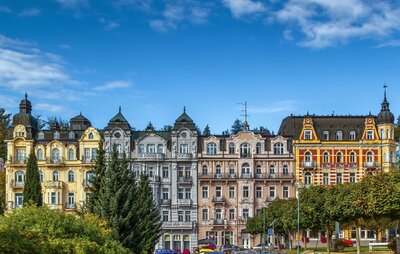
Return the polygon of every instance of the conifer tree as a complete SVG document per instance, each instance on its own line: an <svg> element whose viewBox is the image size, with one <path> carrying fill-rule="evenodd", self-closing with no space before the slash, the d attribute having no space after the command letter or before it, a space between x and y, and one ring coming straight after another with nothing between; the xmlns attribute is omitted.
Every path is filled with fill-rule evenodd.
<svg viewBox="0 0 400 254"><path fill-rule="evenodd" d="M145 254L149 253L153 253L155 245L158 240L160 236L161 229L162 223L160 219L160 215L159 210L155 203L153 199L153 193L149 181L148 177L145 175L141 175L138 185L137 194L137 200L138 204L137 209L138 214L137 215L140 220L137 226L140 233L140 242L136 242L138 243L137 249L135 253Z"/></svg>
<svg viewBox="0 0 400 254"><path fill-rule="evenodd" d="M202 135L205 136L210 136L211 134L210 128L208 124L207 124L203 131Z"/></svg>
<svg viewBox="0 0 400 254"><path fill-rule="evenodd" d="M32 152L29 156L28 160L26 173L25 177L25 181L23 193L23 197L24 197L23 201L24 205L29 203L33 203L37 206L42 206L41 185L40 186L39 172L38 168L37 161L35 154Z"/></svg>
<svg viewBox="0 0 400 254"><path fill-rule="evenodd" d="M243 123L238 119L236 119L233 124L231 128L231 134L236 134L240 131L243 131L244 130Z"/></svg>
<svg viewBox="0 0 400 254"><path fill-rule="evenodd" d="M105 185L103 183L105 180L105 174L107 165L106 164L105 151L103 148L103 143L104 142L100 141L99 146L99 148L97 152L97 157L93 171L94 175L90 189L92 194L90 199L89 200L88 207L89 211L96 214L101 215L101 209L102 205L104 188L101 188Z"/></svg>

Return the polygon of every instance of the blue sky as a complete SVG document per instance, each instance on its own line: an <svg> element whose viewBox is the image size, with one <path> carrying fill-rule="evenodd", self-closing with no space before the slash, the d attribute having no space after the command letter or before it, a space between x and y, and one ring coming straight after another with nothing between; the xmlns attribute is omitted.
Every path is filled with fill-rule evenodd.
<svg viewBox="0 0 400 254"><path fill-rule="evenodd" d="M181 113L184 105L201 130L209 123L212 132L219 133L230 128L235 118L242 118L240 102L248 101L250 127L264 126L276 132L282 119L287 115L312 113L319 114L358 114L378 113L383 94L383 83L388 83L388 96L393 114L399 115L400 71L400 1L326 0L126 0L105 1L97 0L35 0L26 1L2 0L0 4L0 106L13 113L18 112L18 104L26 90L34 106L34 112L45 116L60 116L66 120L81 112L90 119L95 127L103 128L121 105L125 116L136 129L144 129L150 120L157 129L172 123Z"/></svg>

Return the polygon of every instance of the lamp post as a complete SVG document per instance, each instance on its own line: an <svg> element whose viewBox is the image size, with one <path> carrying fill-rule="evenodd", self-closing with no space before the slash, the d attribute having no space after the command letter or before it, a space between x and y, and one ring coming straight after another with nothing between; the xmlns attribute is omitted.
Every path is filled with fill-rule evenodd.
<svg viewBox="0 0 400 254"><path fill-rule="evenodd" d="M264 251L265 245L265 219L266 213L265 204L263 204L263 226L262 241L262 248Z"/></svg>
<svg viewBox="0 0 400 254"><path fill-rule="evenodd" d="M303 183L301 181L297 181L295 184L296 188L298 192L298 199L297 197L298 205L297 223L297 248L296 253L299 254L300 254L300 245L299 241L300 233L300 190L303 186Z"/></svg>

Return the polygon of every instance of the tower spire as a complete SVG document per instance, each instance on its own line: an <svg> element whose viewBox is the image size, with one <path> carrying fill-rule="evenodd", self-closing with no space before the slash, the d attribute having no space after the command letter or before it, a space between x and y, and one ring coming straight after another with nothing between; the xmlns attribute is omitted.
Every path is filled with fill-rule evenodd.
<svg viewBox="0 0 400 254"><path fill-rule="evenodd" d="M186 112L186 106L184 106L183 111L185 114Z"/></svg>
<svg viewBox="0 0 400 254"><path fill-rule="evenodd" d="M27 100L28 96L26 91L25 94L25 100Z"/></svg>
<svg viewBox="0 0 400 254"><path fill-rule="evenodd" d="M386 91L388 86L386 85L386 81L383 87L384 89L384 101L387 101L386 95Z"/></svg>
<svg viewBox="0 0 400 254"><path fill-rule="evenodd" d="M119 106L119 113L121 113L121 106Z"/></svg>

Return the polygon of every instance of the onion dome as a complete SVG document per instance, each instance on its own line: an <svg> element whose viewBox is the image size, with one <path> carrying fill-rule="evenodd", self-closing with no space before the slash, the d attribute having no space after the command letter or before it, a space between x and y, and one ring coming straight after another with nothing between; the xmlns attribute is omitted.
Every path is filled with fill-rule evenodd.
<svg viewBox="0 0 400 254"><path fill-rule="evenodd" d="M387 86L385 84L384 89L385 87L384 95L384 99L382 103L381 104L381 110L377 117L377 124L389 124L387 123L393 124L394 122L394 116L392 112L391 112L389 108L389 104L386 97L386 88Z"/></svg>
<svg viewBox="0 0 400 254"><path fill-rule="evenodd" d="M25 94L25 98L21 101L19 106L20 112L14 115L13 118L13 126L21 125L25 126L28 130L29 132L29 129L33 130L37 130L37 128L38 124L36 119L31 115L32 107L32 103L28 100L28 96L26 92Z"/></svg>

